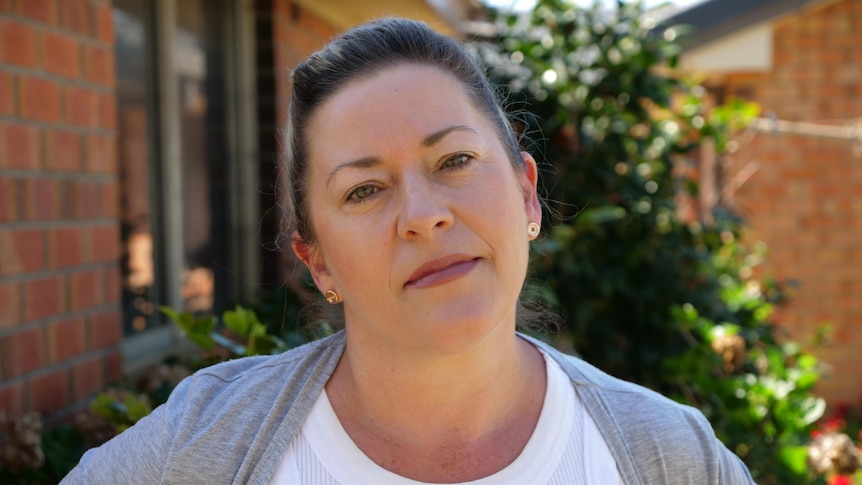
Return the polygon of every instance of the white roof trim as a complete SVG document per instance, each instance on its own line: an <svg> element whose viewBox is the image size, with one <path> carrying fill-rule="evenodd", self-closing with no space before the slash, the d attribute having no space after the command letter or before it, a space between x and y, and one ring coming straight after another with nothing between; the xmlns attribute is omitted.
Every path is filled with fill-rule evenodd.
<svg viewBox="0 0 862 485"><path fill-rule="evenodd" d="M717 39L682 53L682 65L689 69L716 72L728 72L751 71L761 72L770 70L772 66L773 54L773 30L770 22L762 22Z"/></svg>

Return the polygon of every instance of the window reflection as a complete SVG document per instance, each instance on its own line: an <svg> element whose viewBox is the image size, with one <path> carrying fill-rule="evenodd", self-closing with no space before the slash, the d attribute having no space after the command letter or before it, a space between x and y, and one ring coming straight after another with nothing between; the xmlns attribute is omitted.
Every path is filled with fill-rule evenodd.
<svg viewBox="0 0 862 485"><path fill-rule="evenodd" d="M117 77L117 121L121 233L123 249L122 270L122 299L125 334L140 332L158 323L155 313L155 283L152 204L149 122L148 102L151 96L150 77L150 66L147 59L150 42L148 30L148 0L115 0L113 13Z"/></svg>
<svg viewBox="0 0 862 485"><path fill-rule="evenodd" d="M166 277L181 278L182 310L193 312L220 312L229 302L231 293L229 282L234 280L230 260L230 196L228 166L225 74L227 3L222 0L186 0L153 4L153 0L115 0L113 13L117 69L118 150L123 250L123 309L126 335L140 332L159 325L158 306L167 302L161 293ZM160 174L173 173L160 157L153 131L167 116L178 117L179 148L180 158L181 200L166 200L158 182ZM155 57L151 14L156 6L177 9L174 13L172 66ZM157 109L156 79L176 85L177 103L161 114ZM166 245L183 247L182 268L161 268L158 253ZM183 223L180 235L166 232L162 221L166 211L180 211Z"/></svg>
<svg viewBox="0 0 862 485"><path fill-rule="evenodd" d="M185 0L177 3L174 58L180 117L183 188L184 253L185 257L182 292L186 310L193 312L219 311L227 298L227 282L230 277L227 245L229 240L228 210L227 161L224 68L225 43L224 28L226 6L220 1Z"/></svg>

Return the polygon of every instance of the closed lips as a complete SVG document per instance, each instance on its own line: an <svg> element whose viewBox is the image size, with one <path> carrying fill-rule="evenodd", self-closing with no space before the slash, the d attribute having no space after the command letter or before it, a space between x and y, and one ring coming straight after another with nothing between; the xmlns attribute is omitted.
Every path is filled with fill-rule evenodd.
<svg viewBox="0 0 862 485"><path fill-rule="evenodd" d="M430 261L417 268L410 276L404 287L421 286L433 286L437 284L442 284L462 276L472 270L478 262L480 258L469 255L461 254L447 256Z"/></svg>

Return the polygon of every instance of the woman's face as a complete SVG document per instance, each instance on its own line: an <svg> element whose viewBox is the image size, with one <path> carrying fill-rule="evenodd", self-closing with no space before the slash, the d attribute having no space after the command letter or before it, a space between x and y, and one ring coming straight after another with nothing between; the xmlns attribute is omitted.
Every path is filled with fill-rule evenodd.
<svg viewBox="0 0 862 485"><path fill-rule="evenodd" d="M343 300L346 326L352 338L369 339L404 350L458 349L488 337L493 331L513 332L516 304L528 264L528 222L540 222L541 212L536 194L536 164L528 154L522 154L526 168L514 168L492 124L474 108L457 79L433 67L405 64L379 72L372 77L353 81L320 106L308 122L308 207L315 240L311 247L293 246L300 258L307 262L320 291L335 289Z"/></svg>

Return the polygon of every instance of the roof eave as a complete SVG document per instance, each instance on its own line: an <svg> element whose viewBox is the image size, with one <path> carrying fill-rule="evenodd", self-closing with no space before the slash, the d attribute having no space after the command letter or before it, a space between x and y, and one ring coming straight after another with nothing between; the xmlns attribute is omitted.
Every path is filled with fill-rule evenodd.
<svg viewBox="0 0 862 485"><path fill-rule="evenodd" d="M659 29L665 29L673 26L682 25L690 26L693 30L683 43L685 50L700 46L748 27L763 22L791 13L810 4L817 3L823 0L708 0L662 20Z"/></svg>

